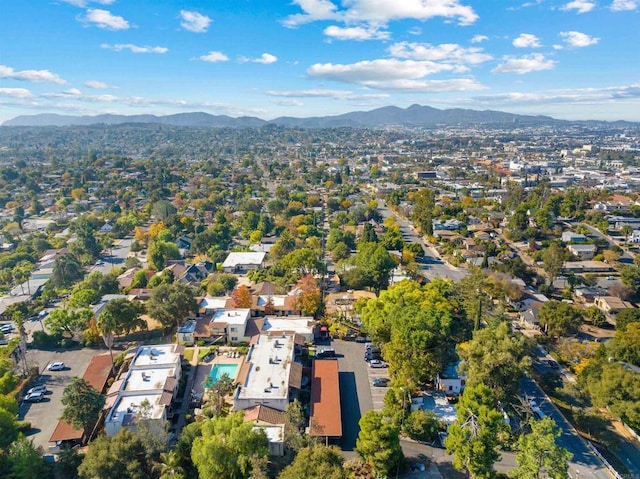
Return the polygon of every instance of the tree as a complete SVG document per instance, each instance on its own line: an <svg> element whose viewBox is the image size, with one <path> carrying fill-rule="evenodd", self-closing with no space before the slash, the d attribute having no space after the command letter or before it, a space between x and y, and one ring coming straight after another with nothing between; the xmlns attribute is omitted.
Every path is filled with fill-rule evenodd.
<svg viewBox="0 0 640 479"><path fill-rule="evenodd" d="M360 429L356 443L356 452L364 461L370 464L376 473L383 477L387 476L389 472L394 470L403 458L402 450L400 444L398 427L393 424L386 421L382 413L371 410L363 415L360 419L359 424Z"/></svg>
<svg viewBox="0 0 640 479"><path fill-rule="evenodd" d="M488 386L494 391L497 400L506 400L516 395L519 387L519 382L526 368L530 367L530 347L525 337L521 335L513 336L507 323L501 323L495 328L487 328L475 331L472 340L459 345L457 349L459 355L462 360L460 367L466 374L466 386L471 387L481 384Z"/></svg>
<svg viewBox="0 0 640 479"><path fill-rule="evenodd" d="M284 444L290 449L297 452L303 447L306 442L306 439L303 431L306 424L306 421L301 403L297 399L287 404L285 411L287 418L284 431Z"/></svg>
<svg viewBox="0 0 640 479"><path fill-rule="evenodd" d="M348 479L349 476L343 466L344 461L342 453L336 446L325 446L317 444L312 446L306 447L300 450L292 463L288 466L279 474L278 479L298 479L302 478L313 479Z"/></svg>
<svg viewBox="0 0 640 479"><path fill-rule="evenodd" d="M421 409L414 410L406 418L403 425L403 432L413 439L419 441L432 442L438 438L438 433L444 429L442 421L437 418L434 413L425 411Z"/></svg>
<svg viewBox="0 0 640 479"><path fill-rule="evenodd" d="M609 345L614 357L618 360L627 362L640 367L640 322L635 322L627 325L625 329L616 331L613 341Z"/></svg>
<svg viewBox="0 0 640 479"><path fill-rule="evenodd" d="M414 208L412 212L412 219L422 234L430 236L433 235L433 210L435 206L435 196L433 190L424 188L413 194L412 199L414 204Z"/></svg>
<svg viewBox="0 0 640 479"><path fill-rule="evenodd" d="M81 479L109 479L113 478L124 479L148 479L151 475L151 467L146 457L144 448L138 437L127 429L123 427L115 436L101 436L91 444L87 453L78 470Z"/></svg>
<svg viewBox="0 0 640 479"><path fill-rule="evenodd" d="M599 327L604 325L607 321L605 314L601 310L595 306L589 306L584 310L585 318L589 320L594 326Z"/></svg>
<svg viewBox="0 0 640 479"><path fill-rule="evenodd" d="M621 228L620 230L623 235L625 239L625 242L628 242L628 239L632 234L634 230L632 225L628 224L624 224Z"/></svg>
<svg viewBox="0 0 640 479"><path fill-rule="evenodd" d="M377 243L365 243L360 245L360 248L355 256L354 263L357 270L361 271L366 279L367 286L374 288L374 290L379 291L388 285L389 275L392 269L397 265L386 249L381 245Z"/></svg>
<svg viewBox="0 0 640 479"><path fill-rule="evenodd" d="M74 377L69 384L64 388L62 399L62 403L65 407L62 413L61 419L77 428L88 429L94 425L100 413L105 402L105 397L93 388L84 378Z"/></svg>
<svg viewBox="0 0 640 479"><path fill-rule="evenodd" d="M72 337L86 328L88 322L91 318L92 314L92 310L86 309L77 310L56 308L50 313L44 321L50 332L54 334L62 334L66 333Z"/></svg>
<svg viewBox="0 0 640 479"><path fill-rule="evenodd" d="M170 201L166 200L161 200L156 202L152 205L151 212L153 216L157 219L162 222L166 221L169 217L176 214L177 210Z"/></svg>
<svg viewBox="0 0 640 479"><path fill-rule="evenodd" d="M582 316L579 310L567 303L555 300L551 300L542 304L539 310L538 315L539 320L542 327L547 334L553 337L560 337L577 330L582 321Z"/></svg>
<svg viewBox="0 0 640 479"><path fill-rule="evenodd" d="M228 374L224 373L219 379L215 380L208 378L205 385L208 391L209 401L207 402L207 406L213 406L214 415L218 415L222 414L225 405L224 398L234 392L235 384L232 378Z"/></svg>
<svg viewBox="0 0 640 479"><path fill-rule="evenodd" d="M312 275L305 275L298 281L297 286L301 291L296 300L296 308L300 310L303 315L314 316L319 312L322 305L322 297L320 289L316 280Z"/></svg>
<svg viewBox="0 0 640 479"><path fill-rule="evenodd" d="M568 462L572 456L566 449L557 445L556 441L563 433L556 427L556 423L548 416L539 421L533 419L528 422L532 432L519 436L516 448L517 452L516 457L518 467L511 472L511 476L517 479L536 479L547 476L553 479L569 479Z"/></svg>
<svg viewBox="0 0 640 479"><path fill-rule="evenodd" d="M125 298L118 298L107 302L103 310L97 319L98 325L101 330L111 332L117 335L127 334L137 329L146 327L146 322L139 317L142 313L144 309L141 303L129 300Z"/></svg>
<svg viewBox="0 0 640 479"><path fill-rule="evenodd" d="M566 250L556 242L553 242L549 247L542 251L543 268L549 277L549 282L551 285L562 270L566 256Z"/></svg>
<svg viewBox="0 0 640 479"><path fill-rule="evenodd" d="M264 431L260 429L254 429L253 423L244 423L243 418L244 413L240 411L232 415L226 416L216 416L204 422L202 426L202 436L195 438L191 452L192 460L198 471L200 479L248 479L252 472L252 458L268 458L269 452L268 440Z"/></svg>
<svg viewBox="0 0 640 479"><path fill-rule="evenodd" d="M156 239L157 240L150 241L147 252L149 267L157 271L159 271L163 269L167 260L172 259L179 259L181 256L178 248L175 243Z"/></svg>
<svg viewBox="0 0 640 479"><path fill-rule="evenodd" d="M634 295L640 294L640 268L634 266L624 265L620 271L620 276L622 283L632 291Z"/></svg>
<svg viewBox="0 0 640 479"><path fill-rule="evenodd" d="M630 323L640 322L640 309L634 308L627 308L619 311L616 317L616 331L624 331Z"/></svg>
<svg viewBox="0 0 640 479"><path fill-rule="evenodd" d="M495 399L490 388L484 385L466 388L458 404L456 421L449 426L447 439L445 441L445 446L448 454L454 454L453 464L456 469L468 471L472 478L487 479L495 477L494 464L500 457L498 450L500 435L505 427L502 415L494 406Z"/></svg>
<svg viewBox="0 0 640 479"><path fill-rule="evenodd" d="M51 277L49 280L50 284L55 288L67 288L77 281L83 278L84 274L82 266L75 256L71 254L65 254L58 257L55 261Z"/></svg>
<svg viewBox="0 0 640 479"><path fill-rule="evenodd" d="M155 288L146 304L147 311L150 316L160 322L168 330L176 327L179 322L187 318L190 313L197 311L197 303L194 296L193 290L188 286L178 283L174 284L162 284Z"/></svg>
<svg viewBox="0 0 640 479"><path fill-rule="evenodd" d="M86 288L88 289L82 289L74 290L71 297L69 301L69 306L73 308L86 308L96 303L100 300L101 294L96 290Z"/></svg>
<svg viewBox="0 0 640 479"><path fill-rule="evenodd" d="M8 460L11 465L11 471L8 479L38 478L47 477L49 473L49 467L42 457L44 453L41 447L36 448L31 440L29 440L22 433L10 446L8 452Z"/></svg>
<svg viewBox="0 0 640 479"><path fill-rule="evenodd" d="M252 304L252 297L251 293L249 289L246 285L241 285L231 293L231 297L233 304L234 308L251 308Z"/></svg>

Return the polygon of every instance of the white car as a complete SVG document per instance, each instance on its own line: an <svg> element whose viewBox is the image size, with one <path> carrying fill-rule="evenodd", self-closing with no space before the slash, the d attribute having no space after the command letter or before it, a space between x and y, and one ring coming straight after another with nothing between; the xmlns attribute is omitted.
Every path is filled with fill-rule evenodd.
<svg viewBox="0 0 640 479"><path fill-rule="evenodd" d="M44 393L40 392L34 392L26 395L24 399L25 402L39 402L43 400L44 398Z"/></svg>
<svg viewBox="0 0 640 479"><path fill-rule="evenodd" d="M53 371L60 371L64 369L65 367L64 363L62 362L52 362L47 368L48 370Z"/></svg>
<svg viewBox="0 0 640 479"><path fill-rule="evenodd" d="M38 385L33 387L27 391L27 395L29 395L35 393L39 393L46 394L48 390L47 389L45 385Z"/></svg>
<svg viewBox="0 0 640 479"><path fill-rule="evenodd" d="M383 361L376 359L374 359L370 361L370 366L373 368L386 368L387 366L387 364Z"/></svg>

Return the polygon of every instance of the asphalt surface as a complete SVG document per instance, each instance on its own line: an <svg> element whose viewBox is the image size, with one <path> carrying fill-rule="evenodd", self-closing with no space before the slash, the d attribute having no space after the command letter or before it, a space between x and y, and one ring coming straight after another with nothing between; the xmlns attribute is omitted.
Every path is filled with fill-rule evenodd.
<svg viewBox="0 0 640 479"><path fill-rule="evenodd" d="M100 259L90 268L90 272L98 271L106 275L111 272L111 269L123 267L128 255L131 250L131 246L133 241L132 237L128 237L123 239L114 240L112 247L105 250L103 252Z"/></svg>
<svg viewBox="0 0 640 479"><path fill-rule="evenodd" d="M41 374L36 383L45 385L49 391L43 401L39 403L31 403L21 402L19 410L19 419L30 421L32 428L26 436L33 441L35 446L42 446L46 452L49 446L55 446L49 440L56 426L64 408L61 402L63 390L70 382L73 377L78 376L82 377L91 358L100 352L86 347L85 349L64 351L60 352L55 351L29 350L27 356L28 366L37 366ZM66 368L61 371L46 371L48 363L60 361L65 363Z"/></svg>
<svg viewBox="0 0 640 479"><path fill-rule="evenodd" d="M422 275L430 280L437 278L451 279L455 282L460 280L466 276L466 270L459 268L453 266L441 259L433 247L429 246L422 237L418 233L410 222L394 212L390 209L381 201L378 201L378 208L383 218L394 217L399 225L404 240L408 243L416 243L422 246L425 256L419 260Z"/></svg>
<svg viewBox="0 0 640 479"><path fill-rule="evenodd" d="M573 458L570 462L569 472L572 477L578 477L582 479L610 479L610 475L605 467L589 449L584 441L550 401L546 397L544 393L531 378L525 377L521 383L521 390L528 398L536 401L543 413L553 419L562 432L561 436L557 439L557 443L573 454Z"/></svg>

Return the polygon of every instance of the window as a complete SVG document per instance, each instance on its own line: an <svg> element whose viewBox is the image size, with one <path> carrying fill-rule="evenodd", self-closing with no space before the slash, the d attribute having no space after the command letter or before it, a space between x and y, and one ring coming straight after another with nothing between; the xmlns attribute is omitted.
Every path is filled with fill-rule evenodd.
<svg viewBox="0 0 640 479"><path fill-rule="evenodd" d="M238 338L237 337L233 337L232 336L231 341L238 341Z"/></svg>
<svg viewBox="0 0 640 479"><path fill-rule="evenodd" d="M452 385L451 387L450 385L448 388L449 391L452 391L453 389Z"/></svg>
<svg viewBox="0 0 640 479"><path fill-rule="evenodd" d="M230 328L231 332L237 332L237 328L236 327L232 327Z"/></svg>

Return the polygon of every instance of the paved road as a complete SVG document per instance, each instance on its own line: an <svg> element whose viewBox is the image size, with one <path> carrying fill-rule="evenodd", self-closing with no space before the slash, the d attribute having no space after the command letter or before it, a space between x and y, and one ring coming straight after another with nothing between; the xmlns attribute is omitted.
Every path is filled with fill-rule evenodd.
<svg viewBox="0 0 640 479"><path fill-rule="evenodd" d="M576 225L580 225L585 227L589 230L590 234L599 238L607 242L611 246L620 246L609 236L604 234L596 228L586 223L575 223ZM618 261L625 265L634 265L634 257L628 250L624 250L620 257Z"/></svg>
<svg viewBox="0 0 640 479"><path fill-rule="evenodd" d="M100 260L99 260L90 268L90 272L98 271L106 275L111 272L111 269L123 267L128 255L131 250L131 247L133 240L130 236L126 238L115 240L111 248L107 248L103 253Z"/></svg>
<svg viewBox="0 0 640 479"><path fill-rule="evenodd" d="M569 471L572 477L578 477L581 479L610 479L610 475L606 469L597 458L587 447L585 443L569 423L547 399L543 392L532 379L525 377L521 383L521 391L531 399L534 399L540 407L543 413L552 418L562 431L562 435L557 439L558 444L566 449L573 454Z"/></svg>
<svg viewBox="0 0 640 479"><path fill-rule="evenodd" d="M52 351L30 350L27 356L28 365L37 366L42 373L36 384L45 384L50 392L46 395L46 400L40 403L21 403L19 410L19 418L31 422L32 430L26 435L33 441L36 446L42 446L46 452L50 445L49 440L55 428L62 413L63 407L61 401L63 390L70 382L73 377L78 376L82 377L91 358L100 352L86 347L85 349L60 352ZM49 362L63 361L67 367L62 371L47 371L46 368Z"/></svg>
<svg viewBox="0 0 640 479"><path fill-rule="evenodd" d="M409 221L389 209L382 201L378 201L378 208L383 218L394 217L399 225L404 240L408 243L417 243L421 245L426 255L418 262L421 266L421 274L430 280L437 278L444 278L458 281L466 276L466 270L454 267L448 263L442 260L434 248L429 246L417 232Z"/></svg>

